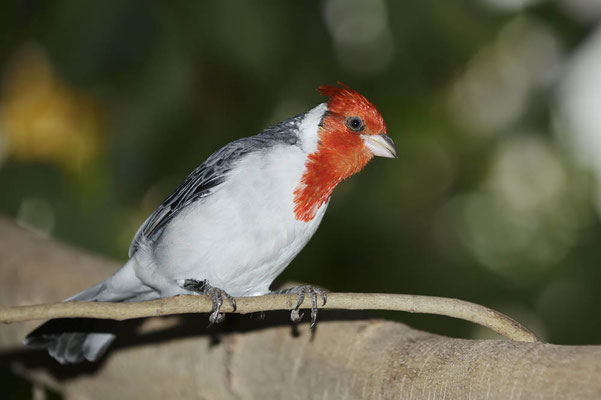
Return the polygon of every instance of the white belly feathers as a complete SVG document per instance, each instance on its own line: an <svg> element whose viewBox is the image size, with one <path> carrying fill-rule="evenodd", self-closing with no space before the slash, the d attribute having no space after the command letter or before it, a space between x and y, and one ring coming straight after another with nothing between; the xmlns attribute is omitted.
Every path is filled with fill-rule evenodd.
<svg viewBox="0 0 601 400"><path fill-rule="evenodd" d="M212 195L183 209L166 228L153 251L153 260L157 268L169 279L178 280L191 278L200 280L207 279L211 285L221 288L234 296L257 295L266 293L271 283L303 248L315 232L327 207L327 203L320 207L315 218L309 222L296 221L294 213L293 193L300 180L305 167L306 154L298 146L278 145L267 152L260 151L244 157Z"/></svg>

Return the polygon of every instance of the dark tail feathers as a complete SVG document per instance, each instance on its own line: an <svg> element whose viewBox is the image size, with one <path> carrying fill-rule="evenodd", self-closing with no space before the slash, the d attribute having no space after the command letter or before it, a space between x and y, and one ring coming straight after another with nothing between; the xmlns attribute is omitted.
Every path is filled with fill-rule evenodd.
<svg viewBox="0 0 601 400"><path fill-rule="evenodd" d="M84 360L95 361L101 357L115 338L115 334L112 331L113 321L77 318L53 319L43 324L30 333L24 340L24 344L30 347L38 349L47 349L50 355L62 364L78 363ZM105 290L105 282L100 283L66 300L97 301L101 292ZM118 297L112 301L122 301ZM101 295L106 298L106 291Z"/></svg>
<svg viewBox="0 0 601 400"><path fill-rule="evenodd" d="M34 349L47 349L49 354L61 364L79 363L84 360L95 361L101 357L115 338L115 334L111 332L110 326L112 321L88 319L65 319L51 320L43 324L29 334L24 340L24 344Z"/></svg>

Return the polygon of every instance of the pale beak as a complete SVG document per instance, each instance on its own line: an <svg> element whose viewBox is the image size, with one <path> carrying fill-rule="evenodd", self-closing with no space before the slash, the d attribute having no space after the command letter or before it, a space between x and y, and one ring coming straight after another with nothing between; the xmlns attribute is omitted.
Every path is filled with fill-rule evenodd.
<svg viewBox="0 0 601 400"><path fill-rule="evenodd" d="M373 154L375 156L390 158L398 158L398 152L394 143L392 139L387 134L381 133L383 134L367 135L360 135L363 139L365 144Z"/></svg>

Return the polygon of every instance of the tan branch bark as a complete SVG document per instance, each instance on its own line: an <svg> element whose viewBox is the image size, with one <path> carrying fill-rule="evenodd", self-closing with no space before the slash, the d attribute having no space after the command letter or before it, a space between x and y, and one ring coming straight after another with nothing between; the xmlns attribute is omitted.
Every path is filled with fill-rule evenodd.
<svg viewBox="0 0 601 400"><path fill-rule="evenodd" d="M270 316L264 321L252 323L248 318L228 318L215 341L214 330L202 329L206 321L195 316L146 319L136 334L121 339L103 363L65 368L49 360L47 354L38 353L34 356L20 346L23 335L36 324L26 323L0 326L0 357L33 381L51 386L63 392L69 398L183 398L257 399L270 398L432 398L597 399L601 392L601 346L566 346L498 340L461 340L420 332L398 323L370 319L351 321L337 320L331 311L324 311L315 333L311 335L307 325L300 325L297 335L292 335L290 323L273 324ZM38 238L0 219L0 304L28 304L58 301L108 276L117 265L54 242ZM330 297L330 307L347 307L346 301L357 304L352 294L337 294ZM195 296L178 298L175 302L190 302L195 313L204 299ZM283 301L288 309L293 296L269 296L277 302Z"/></svg>
<svg viewBox="0 0 601 400"><path fill-rule="evenodd" d="M320 308L344 310L385 310L437 314L462 319L483 325L512 340L531 342L538 341L536 335L513 319L496 311L476 304L454 299L426 296L391 294L329 293L328 303ZM131 303L111 303L75 302L9 307L0 305L0 322L9 323L43 319L80 317L124 320L137 318L203 312L207 313L211 311L211 302L206 296L179 296L159 300ZM222 307L223 312L245 314L265 311L290 310L296 306L298 296L289 294L252 297L236 298L237 310L233 310L228 303ZM311 301L306 297L300 308L311 308Z"/></svg>

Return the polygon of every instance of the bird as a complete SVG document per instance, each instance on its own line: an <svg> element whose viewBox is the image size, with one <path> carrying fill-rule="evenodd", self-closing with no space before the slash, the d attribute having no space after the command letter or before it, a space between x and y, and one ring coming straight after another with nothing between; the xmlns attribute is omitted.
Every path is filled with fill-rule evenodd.
<svg viewBox="0 0 601 400"><path fill-rule="evenodd" d="M225 315L220 311L224 300L236 307L234 297L256 296L274 293L296 293L300 302L290 315L293 322L300 319L298 308L307 294L312 298L311 325L315 324L318 296L326 303L327 295L324 289L306 285L275 292L270 290L270 285L304 247L317 230L327 209L333 191L338 184L363 169L374 156L398 158L397 148L389 135L382 115L367 98L343 83L336 86L322 85L317 90L328 100L303 113L273 125L256 135L232 141L211 155L185 179L145 221L134 236L129 251L129 260L109 278L69 298L65 301L127 302L142 301L185 294L204 294L211 298L213 306L209 319L211 324L221 322ZM74 327L73 320L55 319L45 323L26 336L23 343L33 348L44 349L61 364L95 361L102 357L115 337L114 332L96 328L93 322L85 329Z"/></svg>

